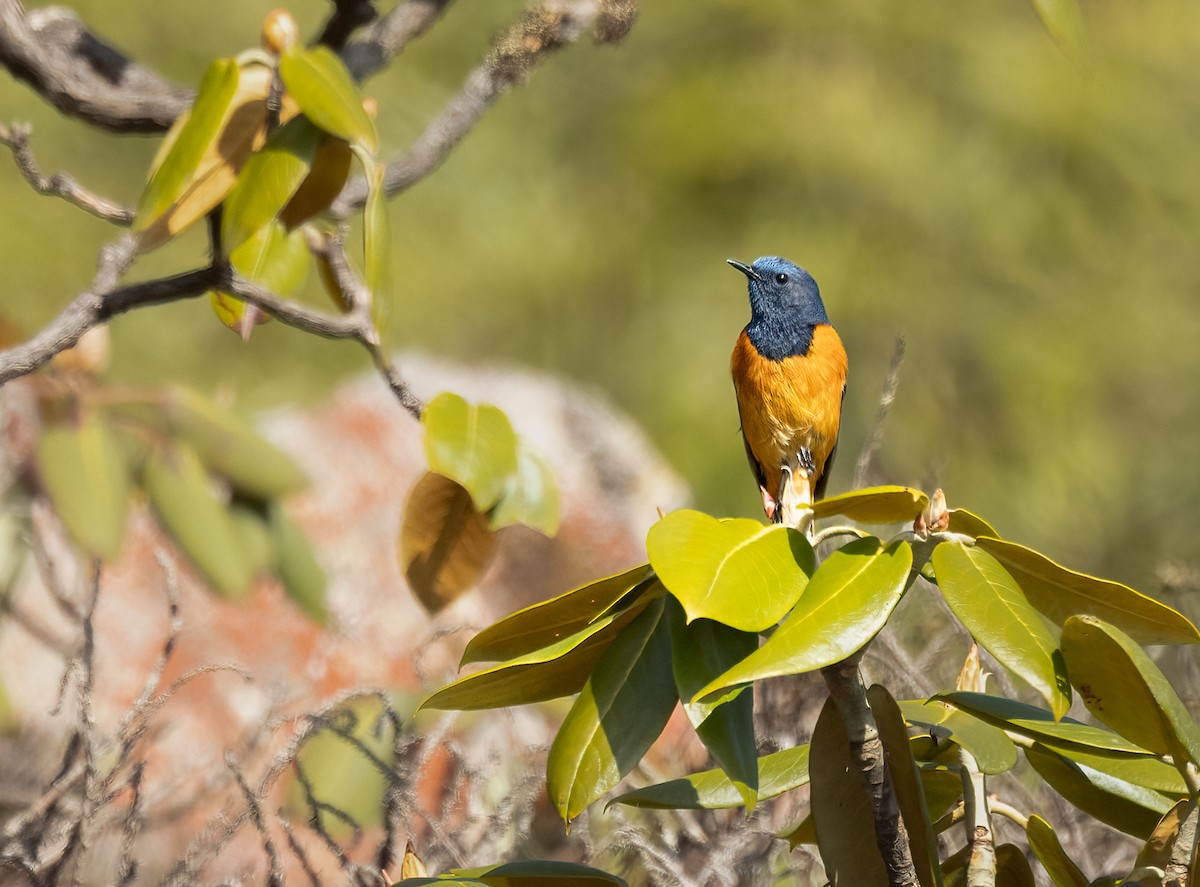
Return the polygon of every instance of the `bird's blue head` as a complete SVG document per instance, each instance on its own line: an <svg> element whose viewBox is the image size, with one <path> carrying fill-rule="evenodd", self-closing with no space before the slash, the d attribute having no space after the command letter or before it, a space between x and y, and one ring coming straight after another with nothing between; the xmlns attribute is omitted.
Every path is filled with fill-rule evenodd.
<svg viewBox="0 0 1200 887"><path fill-rule="evenodd" d="M747 275L752 317L746 331L753 344L764 356L774 360L806 354L811 344L814 326L830 323L816 282L806 270L783 258L773 256L760 258L750 265L733 260L727 262Z"/></svg>

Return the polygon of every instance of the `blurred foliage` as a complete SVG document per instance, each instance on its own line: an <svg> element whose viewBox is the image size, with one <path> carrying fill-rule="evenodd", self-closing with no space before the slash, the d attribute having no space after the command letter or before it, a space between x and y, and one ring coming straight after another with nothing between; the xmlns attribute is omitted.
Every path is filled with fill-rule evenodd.
<svg viewBox="0 0 1200 887"><path fill-rule="evenodd" d="M726 359L747 313L743 283L722 260L783 253L812 270L851 355L841 461L833 471L831 493L845 489L872 416L896 334L906 334L910 350L875 479L944 488L1051 555L1150 590L1163 564L1196 565L1194 501L1200 489L1198 386L1200 317L1191 305L1200 279L1200 168L1193 162L1200 139L1200 7L1185 0L1095 1L1083 7L1091 58L1084 74L1055 46L1030 3L990 0L974 4L709 0L693 4L644 3L637 27L618 49L576 46L550 61L529 87L502 99L438 174L392 203L393 336L404 345L460 357L518 361L600 385L642 421L696 489L700 506L715 513L756 514L758 496L744 467ZM114 376L234 386L251 405L319 396L341 373L366 369L358 350L268 324L245 349L195 302L142 312L114 323ZM0 312L32 330L88 282L96 249L113 232L62 203L36 196L12 170L0 176L7 217L0 255L8 274ZM402 149L457 89L496 32L524 5L520 0L452 4L443 21L365 88L378 99L383 157ZM196 84L208 60L253 43L269 3L119 4L97 0L71 4L108 39L181 82ZM0 86L4 116L34 123L33 148L47 171L68 170L102 193L134 203L157 140L96 134L43 108L26 89L5 78ZM204 242L187 236L146 261L146 275L199 263ZM291 5L305 34L313 34L329 5L310 0Z"/></svg>

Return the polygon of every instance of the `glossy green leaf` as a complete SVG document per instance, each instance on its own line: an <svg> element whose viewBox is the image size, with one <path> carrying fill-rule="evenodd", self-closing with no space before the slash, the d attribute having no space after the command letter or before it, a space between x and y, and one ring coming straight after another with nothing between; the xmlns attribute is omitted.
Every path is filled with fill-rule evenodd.
<svg viewBox="0 0 1200 887"><path fill-rule="evenodd" d="M315 621L325 625L329 619L326 601L327 577L317 558L311 542L302 529L285 514L278 502L271 504L268 511L268 525L275 550L276 568L288 598Z"/></svg>
<svg viewBox="0 0 1200 887"><path fill-rule="evenodd" d="M618 804L651 809L726 809L744 805L744 796L722 769L712 769L665 782L632 790L613 799L608 806ZM758 759L758 801L768 800L807 783L809 779L809 748L808 744L771 753Z"/></svg>
<svg viewBox="0 0 1200 887"><path fill-rule="evenodd" d="M1031 867L1022 849L1012 844L1001 844L996 849L996 887L1037 887Z"/></svg>
<svg viewBox="0 0 1200 887"><path fill-rule="evenodd" d="M294 46L284 51L280 59L279 73L286 89L290 93L306 116L318 127L328 133L360 146L372 155L378 150L378 138L374 123L364 108L362 97L346 66L334 52L322 45L309 48Z"/></svg>
<svg viewBox="0 0 1200 887"><path fill-rule="evenodd" d="M936 864L939 857L937 838L930 820L923 788L918 769L912 754L905 721L898 704L883 685L875 684L867 690L867 700L876 723L892 782L895 797L907 832L910 853L921 887L941 887L940 871Z"/></svg>
<svg viewBox="0 0 1200 887"><path fill-rule="evenodd" d="M1052 748L1055 752L1096 773L1105 775L1132 785L1144 787L1169 798L1172 802L1187 795L1188 789L1180 773L1170 764L1158 758L1148 757L1116 757L1073 748ZM1040 743L1043 748L1051 748Z"/></svg>
<svg viewBox="0 0 1200 887"><path fill-rule="evenodd" d="M999 535L987 521L971 512L964 509L950 509L948 531L954 533L975 537L984 536L999 538Z"/></svg>
<svg viewBox="0 0 1200 887"><path fill-rule="evenodd" d="M829 555L812 577L792 611L779 627L761 647L700 691L699 696L704 697L728 687L780 675L808 672L842 660L862 647L880 630L903 595L912 565L912 552L908 544L898 541L884 547L878 539L869 537L853 541Z"/></svg>
<svg viewBox="0 0 1200 887"><path fill-rule="evenodd" d="M953 613L979 643L1004 665L1030 684L1049 704L1056 718L1062 717L1071 705L1070 687L1063 669L1057 641L1041 616L1029 603L1014 580L993 556L977 547L970 547L957 542L943 542L934 549L932 560L939 588Z"/></svg>
<svg viewBox="0 0 1200 887"><path fill-rule="evenodd" d="M547 537L553 537L557 531L559 519L559 503L558 490L551 467L546 459L524 439L519 437L517 445L517 467L498 503L488 515L490 525L495 529L514 524L521 524L537 530Z"/></svg>
<svg viewBox="0 0 1200 887"><path fill-rule="evenodd" d="M666 615L671 633L673 670L679 698L684 701L685 712L704 745L741 794L748 813L756 807L758 787L758 761L753 715L753 693L742 687L710 703L689 702L698 690L758 647L758 636L706 619L697 619L688 624L683 609L673 597L666 599Z"/></svg>
<svg viewBox="0 0 1200 887"><path fill-rule="evenodd" d="M913 488L898 486L881 486L856 490L819 500L812 505L814 517L819 518L840 515L857 522L873 524L893 524L913 521L928 506L928 497L922 492Z"/></svg>
<svg viewBox="0 0 1200 887"><path fill-rule="evenodd" d="M364 255L364 281L371 296L371 319L385 346L389 342L391 295L390 229L384 185L385 166L380 164L372 167L367 173L368 191L364 210L363 233Z"/></svg>
<svg viewBox="0 0 1200 887"><path fill-rule="evenodd" d="M321 131L304 117L295 117L272 133L263 147L246 161L224 203L221 220L221 245L227 254L278 217L310 172Z"/></svg>
<svg viewBox="0 0 1200 887"><path fill-rule="evenodd" d="M1072 615L1091 615L1116 626L1142 644L1183 644L1200 643L1200 630L1176 610L1127 586L1066 569L1043 555L1024 546L994 538L980 537L977 545L992 554L1016 580L1030 603L1060 626Z"/></svg>
<svg viewBox="0 0 1200 887"><path fill-rule="evenodd" d="M1016 762L1017 757L1015 745L1002 731L938 701L903 701L899 703L905 718L911 725L931 731L960 745L972 754L982 772L987 775L996 775L1010 769Z"/></svg>
<svg viewBox="0 0 1200 887"><path fill-rule="evenodd" d="M221 57L210 64L200 84L196 98L185 122L176 136L170 149L152 175L140 199L136 214L135 231L143 230L156 220L181 197L195 173L205 153L216 139L224 124L238 86L239 70L236 60Z"/></svg>
<svg viewBox="0 0 1200 887"><path fill-rule="evenodd" d="M151 503L163 524L181 548L215 589L224 595L241 597L248 592L253 575L237 538L236 530L225 505L214 494L210 477L194 450L186 444L161 446L150 453L144 467L143 482Z"/></svg>
<svg viewBox="0 0 1200 887"><path fill-rule="evenodd" d="M810 801L819 851L827 876L834 887L886 887L889 879L875 841L875 828L871 800L855 762L851 756L845 725L832 699L827 698L814 728L810 756Z"/></svg>
<svg viewBox="0 0 1200 887"><path fill-rule="evenodd" d="M88 554L101 559L111 559L118 553L123 537L128 510L131 481L126 461L119 442L110 427L98 413L88 410L83 413L77 424L56 424L45 427L37 444L37 466L42 483L58 515L76 543Z"/></svg>
<svg viewBox="0 0 1200 887"><path fill-rule="evenodd" d="M113 407L113 411L122 416L143 422L189 444L213 472L225 478L236 490L249 498L269 500L303 488L308 484L307 476L291 457L264 439L245 418L192 389L175 387L146 400L121 404Z"/></svg>
<svg viewBox="0 0 1200 887"><path fill-rule="evenodd" d="M672 674L669 631L662 617L665 600L661 598L650 603L640 615L626 627L605 650L564 721L550 749L547 767L547 792L556 810L567 824L594 801L618 784L638 763L665 726L678 699Z"/></svg>
<svg viewBox="0 0 1200 887"><path fill-rule="evenodd" d="M1080 9L1077 0L1032 0L1033 5L1050 36L1072 63L1081 69L1086 69L1088 64L1088 53L1084 25Z"/></svg>
<svg viewBox="0 0 1200 887"><path fill-rule="evenodd" d="M575 694L584 686L601 655L623 628L646 608L644 602L595 621L581 630L550 645L460 678L432 694L419 707L444 710L478 710L533 703Z"/></svg>
<svg viewBox="0 0 1200 887"><path fill-rule="evenodd" d="M231 251L229 258L231 265L242 277L276 295L286 299L295 295L304 283L310 264L310 256L303 233L299 231L288 232L280 222L272 220L252 234ZM225 292L217 291L213 293L214 310L221 322L247 340L254 325L265 317L256 306L250 305Z"/></svg>
<svg viewBox="0 0 1200 887"><path fill-rule="evenodd" d="M582 864L553 860L529 860L475 868L453 870L440 876L411 878L397 882L396 887L446 887L456 885L488 885L492 887L560 887L610 887L614 885L625 887L625 881L613 875Z"/></svg>
<svg viewBox="0 0 1200 887"><path fill-rule="evenodd" d="M471 639L464 651L460 665L473 662L505 660L530 653L555 643L581 630L606 613L635 589L654 577L647 563L585 585L554 598L531 605L508 616L481 631Z"/></svg>
<svg viewBox="0 0 1200 887"><path fill-rule="evenodd" d="M1063 631L1063 648L1072 680L1089 710L1098 719L1131 741L1159 755L1171 755L1179 768L1187 761L1200 762L1200 729L1167 679L1141 647L1121 630L1094 617L1074 616L1066 621Z"/></svg>
<svg viewBox="0 0 1200 887"><path fill-rule="evenodd" d="M483 514L478 512L468 491L456 482L440 474L426 472L413 487L405 503L399 540L399 562L409 587L422 606L432 615L439 612L478 583L495 556L498 540Z"/></svg>
<svg viewBox="0 0 1200 887"><path fill-rule="evenodd" d="M1076 864L1070 859L1052 828L1044 819L1035 814L1029 816L1025 828L1030 848L1049 875L1054 887L1088 887L1089 881Z"/></svg>
<svg viewBox="0 0 1200 887"><path fill-rule="evenodd" d="M999 728L1023 735L1057 749L1076 749L1103 754L1146 756L1152 753L1119 735L1108 730L1067 718L1056 721L1050 712L1021 702L980 693L958 691L936 695L935 699L946 702Z"/></svg>
<svg viewBox="0 0 1200 887"><path fill-rule="evenodd" d="M1152 832L1162 815L1176 802L1159 793L1090 768L1036 743L1026 750L1026 757L1037 772L1049 785L1076 807L1097 819L1125 833L1144 838Z"/></svg>
<svg viewBox="0 0 1200 887"><path fill-rule="evenodd" d="M650 562L666 588L682 603L689 620L708 618L744 631L763 631L778 622L799 598L815 565L810 545L799 531L780 525L763 525L752 519L719 520L698 511L684 509L668 514L650 528L646 541Z"/></svg>
<svg viewBox="0 0 1200 887"><path fill-rule="evenodd" d="M422 416L425 433L425 451L430 470L446 476L460 484L470 492L478 510L485 513L497 503L517 469L517 440L507 416L498 408L488 404L469 404L457 395L447 392L438 395L429 402Z"/></svg>

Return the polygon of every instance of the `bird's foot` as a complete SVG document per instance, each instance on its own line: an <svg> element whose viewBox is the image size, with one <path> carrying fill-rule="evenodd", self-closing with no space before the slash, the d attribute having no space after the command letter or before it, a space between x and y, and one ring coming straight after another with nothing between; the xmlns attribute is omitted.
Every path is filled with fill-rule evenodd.
<svg viewBox="0 0 1200 887"><path fill-rule="evenodd" d="M812 477L816 472L815 462L808 446L800 446L798 454L799 466L804 474L808 477Z"/></svg>

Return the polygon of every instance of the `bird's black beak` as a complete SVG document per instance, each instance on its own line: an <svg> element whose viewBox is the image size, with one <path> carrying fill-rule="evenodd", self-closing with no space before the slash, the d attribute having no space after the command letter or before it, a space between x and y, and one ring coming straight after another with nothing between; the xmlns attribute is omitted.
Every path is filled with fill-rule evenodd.
<svg viewBox="0 0 1200 887"><path fill-rule="evenodd" d="M745 274L748 278L761 283L762 278L751 266L736 260L728 259L727 263Z"/></svg>

